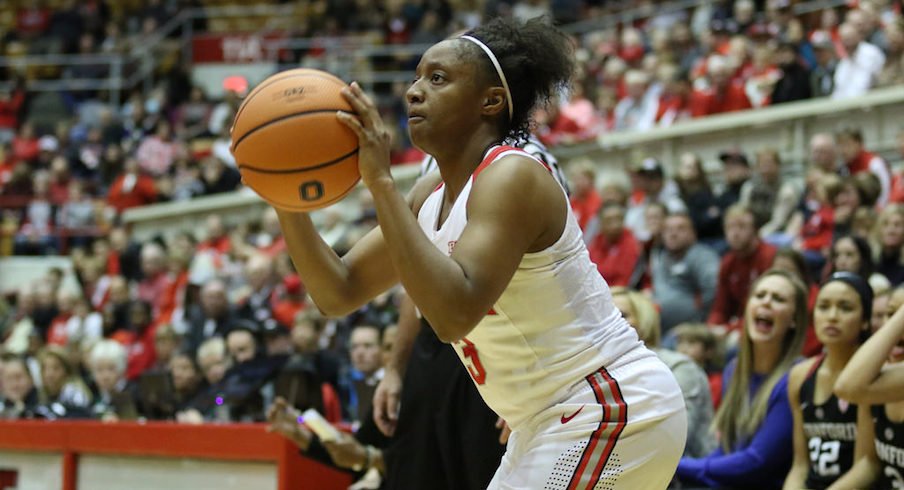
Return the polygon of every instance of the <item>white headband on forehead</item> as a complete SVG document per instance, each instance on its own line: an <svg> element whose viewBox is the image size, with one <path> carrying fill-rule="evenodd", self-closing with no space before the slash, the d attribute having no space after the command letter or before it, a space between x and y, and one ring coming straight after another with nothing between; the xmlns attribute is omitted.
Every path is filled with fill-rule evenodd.
<svg viewBox="0 0 904 490"><path fill-rule="evenodd" d="M513 118L513 105L511 93L505 76L501 66L498 60L490 48L485 44L476 38L468 35L464 35L459 37L472 42L481 48L486 53L493 65L500 79L506 94L506 99L510 121Z"/></svg>

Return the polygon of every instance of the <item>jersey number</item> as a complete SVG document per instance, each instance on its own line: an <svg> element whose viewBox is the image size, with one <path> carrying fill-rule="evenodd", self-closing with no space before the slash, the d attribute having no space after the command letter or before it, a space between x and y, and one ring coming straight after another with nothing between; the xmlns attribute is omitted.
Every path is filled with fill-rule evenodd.
<svg viewBox="0 0 904 490"><path fill-rule="evenodd" d="M904 479L899 471L895 468L891 466L885 466L884 470L885 476L892 480L891 484L893 489L898 490L904 489Z"/></svg>
<svg viewBox="0 0 904 490"><path fill-rule="evenodd" d="M463 354L470 362L466 364L467 370L476 384L483 385L486 380L486 372L480 360L476 346L472 342L465 338L463 338L464 347L462 349Z"/></svg>
<svg viewBox="0 0 904 490"><path fill-rule="evenodd" d="M841 441L822 441L821 438L814 437L809 440L808 445L810 452L810 458L811 462L815 467L817 473L821 476L833 476L840 475L840 466L838 462Z"/></svg>

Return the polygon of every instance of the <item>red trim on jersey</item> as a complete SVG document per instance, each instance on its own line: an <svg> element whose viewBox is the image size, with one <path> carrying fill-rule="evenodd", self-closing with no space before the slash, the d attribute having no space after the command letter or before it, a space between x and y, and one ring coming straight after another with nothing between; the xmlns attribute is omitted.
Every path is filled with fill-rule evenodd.
<svg viewBox="0 0 904 490"><path fill-rule="evenodd" d="M493 309L495 308L490 308L487 314L488 315L497 315L497 312Z"/></svg>
<svg viewBox="0 0 904 490"><path fill-rule="evenodd" d="M615 445L627 422L627 406L617 382L608 372L604 367L585 378L593 389L597 401L603 408L603 417L598 427L592 434L568 486L568 490L579 490L583 473L590 465L596 451L596 447L602 436L609 428L613 405L619 407L618 419L608 436L603 451L592 465L593 469L589 482L583 488L587 490L593 490L600 479L603 470L611 455ZM613 399L611 404L606 399L602 387L595 377L599 373L609 388Z"/></svg>
<svg viewBox="0 0 904 490"><path fill-rule="evenodd" d="M808 379L815 374L818 369L822 363L824 359L826 354L824 352L817 355L815 361L808 371L804 379Z"/></svg>
<svg viewBox="0 0 904 490"><path fill-rule="evenodd" d="M476 169L473 174L473 178L476 178L481 172L498 158L501 153L512 151L519 152L543 165L549 172L552 172L551 166L541 160L534 157L520 148L505 145L501 145L492 149Z"/></svg>

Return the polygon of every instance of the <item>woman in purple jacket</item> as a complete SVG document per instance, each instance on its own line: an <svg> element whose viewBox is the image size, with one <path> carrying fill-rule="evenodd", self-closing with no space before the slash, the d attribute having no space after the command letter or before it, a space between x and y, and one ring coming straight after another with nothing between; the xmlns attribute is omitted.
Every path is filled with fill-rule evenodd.
<svg viewBox="0 0 904 490"><path fill-rule="evenodd" d="M800 354L808 324L807 291L797 278L783 271L771 269L754 282L745 310L743 330L737 358L726 367L723 377L726 388L721 405L714 419L713 427L719 439L719 448L704 458L682 458L675 475L687 487L779 489L792 463L792 416L787 395L788 372Z"/></svg>

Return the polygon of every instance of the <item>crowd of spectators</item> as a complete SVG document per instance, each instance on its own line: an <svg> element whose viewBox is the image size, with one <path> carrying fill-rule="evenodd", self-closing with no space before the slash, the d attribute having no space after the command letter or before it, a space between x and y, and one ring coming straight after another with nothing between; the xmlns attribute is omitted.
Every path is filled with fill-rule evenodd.
<svg viewBox="0 0 904 490"><path fill-rule="evenodd" d="M212 101L191 81L186 67L176 67L149 93L133 92L116 108L104 93L66 93L69 112L50 128L33 122L24 78L0 98L0 256L69 254L78 288L67 287L59 269L0 298L0 418L95 418L105 420L264 421L267 407L280 396L297 408L317 407L331 422L357 425L368 419L367 405L381 374L381 356L392 344L401 292L394 289L346 319L325 319L317 313L292 265L273 209L251 223L228 228L220 216L210 215L201 230L134 241L120 214L133 207L235 190L242 185L229 149L229 122L248 87L236 79L227 80L224 100ZM752 283L769 268L784 269L808 285L810 310L822 279L836 271L852 271L866 278L877 294L904 283L904 179L895 169L904 156L904 131L894 157L870 151L858 129L813 135L803 175L788 175L777 149L726 148L720 156L723 182L710 182L699 155L684 154L671 173L662 161L645 157L616 171L598 172L598 161L572 162L568 168L572 207L583 229L592 261L633 311L658 311L636 326L669 366L697 366L710 390L688 402L696 427L706 427L723 400L723 368L743 347L744 310ZM904 38L900 1L871 0L795 16L794 4L783 0L706 2L691 10L656 12L632 24L575 35L581 70L575 85L538 116L537 137L552 145L578 143L608 131L644 130L707 115L817 97L854 97L874 87L904 83ZM343 2L310 2L312 18L300 33L309 36L379 31L388 43L431 43L488 15L551 16L564 23L587 19L616 7L593 1L453 2L348 2L356 9L332 11ZM150 32L177 8L193 2L148 1L145 9L124 10L129 22L120 22L105 2L65 2L59 11L29 6L18 13L16 29L2 38L6 48L20 42L31 52L103 52L116 43L107 39L124 27L128 37ZM348 221L329 213L324 234L340 253L376 223L365 192L355 198L360 206L358 219ZM384 113L404 136L401 85L390 86ZM400 135L393 159L399 162L419 159ZM803 340L802 355L816 355L822 348L811 327ZM701 456L714 446L713 440L695 439L689 456ZM316 51L295 52L294 64L316 65ZM50 28L57 18L80 19L70 31Z"/></svg>

